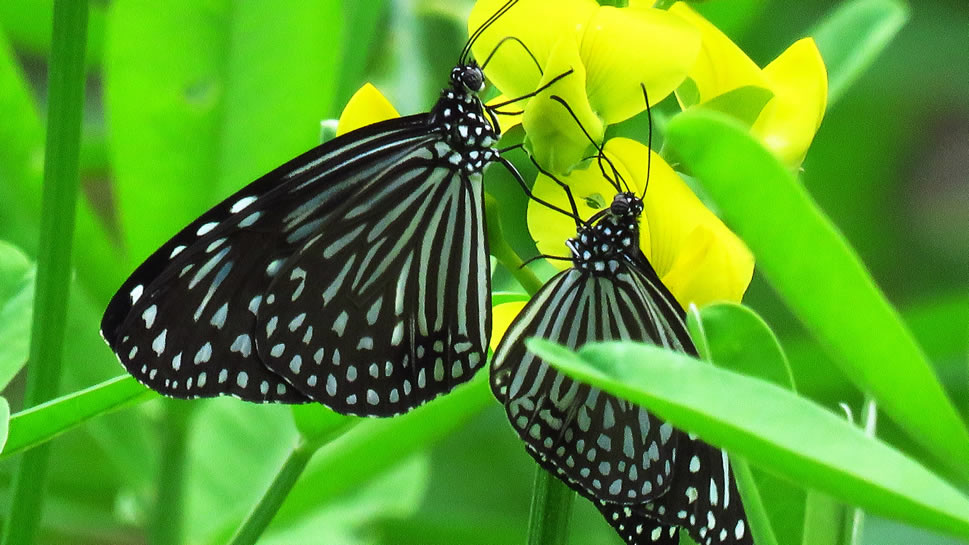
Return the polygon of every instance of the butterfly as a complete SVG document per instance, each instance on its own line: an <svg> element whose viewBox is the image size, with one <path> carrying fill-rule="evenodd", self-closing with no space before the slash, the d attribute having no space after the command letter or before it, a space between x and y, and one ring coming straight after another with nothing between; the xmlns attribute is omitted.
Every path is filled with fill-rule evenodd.
<svg viewBox="0 0 969 545"><path fill-rule="evenodd" d="M493 112L477 97L485 85L483 69L468 57L475 37L517 2L510 0L472 35L436 104L429 112L379 122L337 137L285 163L214 206L167 241L131 274L107 305L100 331L123 365L138 381L167 396L190 399L228 394L252 402L321 403L345 415L388 416L406 412L468 381L485 362L491 327L489 252L484 214L482 171L496 161L514 170L495 147L501 132Z"/></svg>
<svg viewBox="0 0 969 545"><path fill-rule="evenodd" d="M624 340L650 343L694 356L698 355L685 324L685 312L662 282L640 248L639 218L643 209L642 198L612 180L600 162L603 174L618 190L611 204L583 222L572 205L578 233L566 243L571 253L571 267L552 278L524 307L496 348L490 378L490 386L531 457L593 503L628 544L677 543L680 527L699 543L751 544L744 509L725 453L655 417L646 409L566 377L526 349L524 340L535 336L575 349L595 341Z"/></svg>

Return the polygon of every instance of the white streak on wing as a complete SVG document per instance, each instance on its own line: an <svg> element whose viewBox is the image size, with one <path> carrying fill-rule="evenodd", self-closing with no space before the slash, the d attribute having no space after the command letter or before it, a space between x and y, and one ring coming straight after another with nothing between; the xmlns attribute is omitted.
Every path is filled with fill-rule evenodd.
<svg viewBox="0 0 969 545"><path fill-rule="evenodd" d="M392 177L388 176L383 176L373 185L379 188L378 191L368 196L367 200L360 203L346 213L345 219L353 219L373 211L374 208L373 203L383 202L388 200L388 195L399 191L401 187L409 184L418 187L423 184L417 183L413 183L418 176L424 173L428 169L423 168L413 168L404 171ZM424 150L420 150L411 157L408 157L404 160L410 160L414 157L419 157L423 159L430 159L430 155Z"/></svg>
<svg viewBox="0 0 969 545"><path fill-rule="evenodd" d="M397 283L395 302L395 315L400 316L403 314L405 301L404 298L407 292L407 284L414 255L410 254L406 259L401 271L401 275Z"/></svg>
<svg viewBox="0 0 969 545"><path fill-rule="evenodd" d="M451 250L453 246L456 224L456 219L461 190L460 186L448 187L440 205L442 212L445 207L449 208L449 215L446 222L442 227L444 231L444 237L441 255L438 256L436 263L437 270L436 317L434 325L434 331L441 331L445 329L444 319L448 293L447 294L448 275L449 269L453 266ZM425 237L425 249L429 258L434 254L434 235ZM462 248L464 254L468 254L468 249Z"/></svg>
<svg viewBox="0 0 969 545"><path fill-rule="evenodd" d="M481 241L472 241L472 220L475 216L473 193L474 188L465 188L462 183L463 208L461 238L456 248L460 255L460 269L458 273L458 284L457 288L458 300L457 330L460 335L468 336L468 305L477 304L480 299L473 301L469 298L461 298L470 291L468 285L471 278L471 249L476 249L476 244ZM480 295L484 285L479 283L476 288ZM484 314L478 313L477 315L483 324ZM474 280L480 282L480 270Z"/></svg>
<svg viewBox="0 0 969 545"><path fill-rule="evenodd" d="M188 289L191 290L210 272L214 269L217 264L226 256L229 251L230 247L226 246L215 255L210 258L195 274L189 284Z"/></svg>
<svg viewBox="0 0 969 545"><path fill-rule="evenodd" d="M383 239L372 245L358 267L358 271L352 284L352 289L357 293L361 293L366 290L360 288L360 282L367 277L367 286L371 285L375 280L376 276L372 274L367 274L371 262L387 241L387 239Z"/></svg>
<svg viewBox="0 0 969 545"><path fill-rule="evenodd" d="M330 259L336 254L352 242L358 237L365 227L365 225L361 224L348 233L339 238L323 250L323 257L326 259Z"/></svg>
<svg viewBox="0 0 969 545"><path fill-rule="evenodd" d="M396 221L407 211L414 205L415 201L422 198L426 198L427 194L433 187L431 184L422 184L414 188L416 190L407 192L404 196L405 197L380 218L367 235L367 241L372 244L392 223Z"/></svg>
<svg viewBox="0 0 969 545"><path fill-rule="evenodd" d="M560 313L563 299L570 294L574 294L572 288L578 276L576 271L566 271L558 276L553 287L546 289L543 299L537 304L530 304L528 307L532 307L524 318L516 321L519 326L510 331L516 344L523 341L522 336L526 327L532 324L537 314L541 313L541 321L536 325L534 335L543 338L553 338L542 334L547 330L549 323L555 315ZM527 351L525 356L522 360L513 379L509 388L509 397L516 397L522 386L525 376L537 357Z"/></svg>
<svg viewBox="0 0 969 545"><path fill-rule="evenodd" d="M225 279L232 268L234 262L230 261L223 265L213 280L203 300L197 309L194 315L194 320L197 322L200 318L202 313L213 295Z"/></svg>
<svg viewBox="0 0 969 545"><path fill-rule="evenodd" d="M483 317L490 311L490 301L491 293L483 287L489 285L490 269L490 261L486 246L484 202L484 190L481 175L477 173L470 176L471 182L470 194L473 200L474 206L468 210L469 218L466 223L469 231L473 225L475 238L471 246L477 248L478 255L477 264L477 277L478 311L479 337L485 348L491 332L486 329L486 321ZM466 241L470 242L469 236Z"/></svg>
<svg viewBox="0 0 969 545"><path fill-rule="evenodd" d="M324 302L324 306L329 304L329 303L340 289L356 258L356 255L351 255L347 262L332 282L323 293L322 297Z"/></svg>
<svg viewBox="0 0 969 545"><path fill-rule="evenodd" d="M401 253L406 247L409 251L414 241L414 235L420 225L422 220L426 218L428 206L431 206L433 199L429 197L424 199L419 208L410 213L410 219L406 226L400 233L394 247L387 252L378 266L374 268L371 279L382 278L392 263L399 259ZM423 184L434 187L444 175L435 171ZM367 290L372 282L369 281L361 287L361 290Z"/></svg>

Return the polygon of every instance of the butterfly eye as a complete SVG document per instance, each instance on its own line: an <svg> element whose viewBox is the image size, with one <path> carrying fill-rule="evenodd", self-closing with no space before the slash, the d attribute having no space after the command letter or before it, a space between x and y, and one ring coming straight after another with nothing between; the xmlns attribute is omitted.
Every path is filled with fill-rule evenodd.
<svg viewBox="0 0 969 545"><path fill-rule="evenodd" d="M471 66L465 68L463 75L462 73L461 82L469 91L476 92L480 92L484 87L484 77L480 68L476 67L469 67Z"/></svg>

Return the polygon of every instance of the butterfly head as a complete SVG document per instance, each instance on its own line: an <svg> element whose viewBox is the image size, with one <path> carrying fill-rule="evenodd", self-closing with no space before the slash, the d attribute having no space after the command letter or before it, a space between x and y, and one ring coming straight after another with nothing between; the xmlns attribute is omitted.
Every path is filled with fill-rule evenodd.
<svg viewBox="0 0 969 545"><path fill-rule="evenodd" d="M638 219L643 210L643 204L642 199L632 192L620 192L615 197L609 208L609 214L618 218L627 218Z"/></svg>
<svg viewBox="0 0 969 545"><path fill-rule="evenodd" d="M451 72L450 81L452 88L456 91L469 94L476 94L484 90L485 84L485 78L482 70L473 60L468 64L460 65L455 67Z"/></svg>
<svg viewBox="0 0 969 545"><path fill-rule="evenodd" d="M643 208L642 200L632 192L624 192L616 195L612 204L587 223L579 228L576 237L570 239L567 243L573 254L573 261L576 268L595 274L611 274L617 271L621 262L629 257L637 248L639 241L638 220Z"/></svg>

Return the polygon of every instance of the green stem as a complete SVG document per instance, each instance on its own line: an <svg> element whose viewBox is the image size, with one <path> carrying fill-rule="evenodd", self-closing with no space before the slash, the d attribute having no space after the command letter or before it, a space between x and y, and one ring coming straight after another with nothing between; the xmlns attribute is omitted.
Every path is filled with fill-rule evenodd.
<svg viewBox="0 0 969 545"><path fill-rule="evenodd" d="M230 545L251 545L255 543L267 527L304 470L317 449L312 445L301 439L299 444L293 449L268 489L230 541Z"/></svg>
<svg viewBox="0 0 969 545"><path fill-rule="evenodd" d="M568 533L575 493L561 481L537 465L530 511L527 545L564 545L568 540Z"/></svg>
<svg viewBox="0 0 969 545"><path fill-rule="evenodd" d="M313 438L301 437L259 502L254 507L230 541L229 545L254 545L275 516L315 453L321 448L359 422L359 418L343 422Z"/></svg>
<svg viewBox="0 0 969 545"><path fill-rule="evenodd" d="M485 207L488 237L491 254L504 266L508 269L520 284L530 295L534 295L542 287L543 283L531 270L524 266L524 262L508 243L503 236L497 201L491 195L485 194Z"/></svg>
<svg viewBox="0 0 969 545"><path fill-rule="evenodd" d="M678 0L656 0L653 7L657 9L667 10Z"/></svg>
<svg viewBox="0 0 969 545"><path fill-rule="evenodd" d="M537 467L534 484L529 523L528 544L533 545L566 543L568 535L568 530L575 493L562 482L540 467ZM529 295L533 295L541 289L543 282L529 269L523 266L523 260L506 241L502 235L501 225L497 207L497 201L487 194L485 200L490 250L497 260L512 273Z"/></svg>
<svg viewBox="0 0 969 545"><path fill-rule="evenodd" d="M758 545L777 545L778 542L751 469L746 459L734 456L730 460L738 488L754 542Z"/></svg>
<svg viewBox="0 0 969 545"><path fill-rule="evenodd" d="M77 196L79 187L79 145L84 95L84 58L87 34L88 1L56 0L54 6L52 49L49 71L49 109L36 283L28 373L24 404L27 408L57 396L59 387L70 278L71 254ZM45 445L23 455L15 475L10 510L4 526L3 543L9 545L27 545L34 542L39 525L50 449Z"/></svg>
<svg viewBox="0 0 969 545"><path fill-rule="evenodd" d="M857 507L850 510L848 514L845 518L846 527L844 535L846 545L860 545L862 541L862 537L865 515L863 510ZM871 437L877 436L877 405L874 399L870 395L866 395L863 407L861 412L859 424L863 427L865 434Z"/></svg>
<svg viewBox="0 0 969 545"><path fill-rule="evenodd" d="M161 440L161 463L158 481L159 485L151 521L149 543L156 545L177 545L182 542L184 519L184 499L185 481L184 476L186 461L186 435L187 425L195 405L178 401L166 400L163 419L165 423Z"/></svg>

